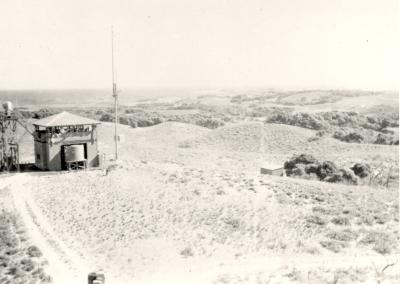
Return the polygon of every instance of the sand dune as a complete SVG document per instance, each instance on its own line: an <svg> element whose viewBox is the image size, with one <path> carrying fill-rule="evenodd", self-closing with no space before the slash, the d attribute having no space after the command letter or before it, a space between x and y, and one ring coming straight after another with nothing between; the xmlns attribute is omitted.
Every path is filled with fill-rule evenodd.
<svg viewBox="0 0 400 284"><path fill-rule="evenodd" d="M26 174L20 187L30 192L31 199L22 194L16 195L19 203L38 210L63 245L77 256L90 270L103 271L111 283L241 283L274 281L278 283L291 281L293 270L311 283L329 282L337 270L346 268L350 275L366 275L367 279L376 279L371 261L383 267L389 261L376 250L381 250L391 257L399 253L396 243L398 220L398 197L395 191L380 191L366 187L355 187L260 175L259 164L266 160L283 161L294 153L308 151L318 157L334 158L344 163L357 159L373 159L375 155L393 162L394 158L385 146L365 145L351 145L328 139L308 142L315 132L295 127L270 124L263 126L259 123L245 123L212 130L187 124L170 122L151 127L138 129L121 126L120 160L108 174L102 169L75 173L39 174ZM113 152L112 141L113 125L105 123L99 128L99 149L111 158ZM378 240L372 239L371 243L361 242L375 232L381 232L380 238L387 238L388 247L378 247ZM394 283L400 276L390 271L385 277ZM349 263L358 263L354 271L349 269ZM288 258L292 259L290 269L286 266ZM333 264L332 257L340 259ZM337 236L346 239L338 241Z"/></svg>
<svg viewBox="0 0 400 284"><path fill-rule="evenodd" d="M121 130L124 140L121 144L122 159L126 158L128 160L132 158L152 161L176 163L186 165L198 166L203 168L212 167L217 164L223 169L228 169L242 171L246 169L253 169L258 167L266 161L273 163L282 164L294 154L309 153L321 160L330 160L342 167L349 167L358 162L363 161L375 166L385 166L398 164L398 146L393 146L366 144L357 144L345 143L328 137L310 141L315 135L315 131L293 126L277 124L265 124L250 122L231 125L212 130L197 126L181 123L168 122L153 127L134 129L122 125ZM112 141L112 124L103 124L101 130L100 149L111 157L113 152ZM204 155L210 159L203 159Z"/></svg>
<svg viewBox="0 0 400 284"><path fill-rule="evenodd" d="M233 268L239 265L259 267L255 270L265 274L263 278L270 279L272 274L258 266L260 259L268 260L271 256L284 260L287 255L296 256L295 267L301 267L301 257L311 260L316 254L320 260L307 270L319 273L324 257L333 253L321 245L331 230L341 230L340 226L329 224L330 212L339 215L348 208L355 212L347 216L352 228L362 239L372 228L363 231L363 222L359 216L369 215L368 207L389 217L384 225L374 224L373 229L383 225L391 238L396 226L394 192L378 195L372 188L350 187L259 175L257 170L261 155L260 146L264 145L265 159L282 159L292 154L309 149L318 155L327 156L333 151L340 151L349 145L330 140L309 143L308 138L313 136L314 131L280 125L264 125L264 141L261 142L261 123L247 123L211 130L192 125L177 123L165 123L153 127L137 129L121 126L120 130L125 139L120 145L121 159L116 169L105 175L105 171L92 171L36 177L26 185L32 192L33 200L64 242L94 269L104 271L114 283L132 282L147 283L182 283L189 278L191 283L210 283L238 277ZM369 248L357 245L357 240L352 240L339 251L350 261L376 259L380 255ZM103 151L112 154L112 144L105 148L109 142L113 128L111 124L103 124L99 139ZM314 220L316 211L321 206L326 209L320 217L325 220L320 225ZM364 159L368 154L354 148L352 154ZM277 272L284 266L278 261L273 266ZM182 267L179 272L173 273L170 266ZM335 154L348 158L347 152ZM279 271L276 279L285 279ZM364 263L359 269L369 266Z"/></svg>
<svg viewBox="0 0 400 284"><path fill-rule="evenodd" d="M319 242L325 240L325 234L331 230L340 230L341 226L319 225L312 220L316 208L323 206L338 213L350 207L353 212L347 217L361 239L369 230L362 233L358 217L368 213L365 204L370 204L370 208L392 216L385 223L385 231L393 233L396 227L394 194L378 195L372 190L366 188L346 187L311 182L244 174L240 175L184 168L165 169L155 164L138 164L116 170L105 177L102 172L95 171L63 175L62 180L57 176L39 178L30 185L36 203L61 237L74 251L79 251L82 258L117 281L120 274L140 283L149 283L152 276L161 275L172 266L185 266L189 269L170 275L171 279L163 279L167 284L189 276L201 279L201 273L196 268L196 262L210 268L225 262L234 264L249 258L271 257L271 255L305 255L309 258L313 255L330 255L330 251L323 248ZM379 254L362 246L358 248L355 240L341 250L349 257L375 258ZM217 270L213 280L226 270L230 271L230 265ZM329 214L322 217L329 223ZM378 229L381 225L373 225ZM179 275L184 272L189 275Z"/></svg>

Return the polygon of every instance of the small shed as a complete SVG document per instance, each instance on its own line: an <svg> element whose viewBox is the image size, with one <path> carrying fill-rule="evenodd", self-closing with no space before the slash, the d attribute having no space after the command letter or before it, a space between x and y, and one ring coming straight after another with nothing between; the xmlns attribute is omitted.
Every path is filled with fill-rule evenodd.
<svg viewBox="0 0 400 284"><path fill-rule="evenodd" d="M283 176L284 174L284 170L282 165L273 164L269 163L266 163L262 165L260 172L261 174L265 174L277 176Z"/></svg>
<svg viewBox="0 0 400 284"><path fill-rule="evenodd" d="M34 137L35 164L39 169L55 171L93 167L99 166L99 158L97 140L97 127L100 122L73 114L65 111L36 121L33 124L35 128Z"/></svg>

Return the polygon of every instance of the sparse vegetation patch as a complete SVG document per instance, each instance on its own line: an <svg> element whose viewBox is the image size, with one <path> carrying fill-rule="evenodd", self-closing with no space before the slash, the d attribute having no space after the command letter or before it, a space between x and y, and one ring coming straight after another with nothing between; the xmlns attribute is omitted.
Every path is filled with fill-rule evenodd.
<svg viewBox="0 0 400 284"><path fill-rule="evenodd" d="M350 184L354 185L358 184L358 179L352 170L346 168L340 169L331 161L324 161L321 163L316 159L312 156L308 154L302 154L298 155L295 155L290 159L284 163L284 167L287 176L299 177L307 179L314 179L334 183L339 183Z"/></svg>
<svg viewBox="0 0 400 284"><path fill-rule="evenodd" d="M0 283L51 283L51 277L47 275L43 269L41 262L42 252L35 246L29 245L27 241L24 239L22 227L20 221L14 213L3 210L0 214Z"/></svg>

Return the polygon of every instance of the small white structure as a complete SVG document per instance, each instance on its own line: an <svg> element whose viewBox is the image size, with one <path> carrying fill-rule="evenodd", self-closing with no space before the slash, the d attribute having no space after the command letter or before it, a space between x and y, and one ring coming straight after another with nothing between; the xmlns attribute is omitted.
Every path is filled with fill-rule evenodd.
<svg viewBox="0 0 400 284"><path fill-rule="evenodd" d="M267 163L266 163L262 165L260 172L261 174L265 174L277 176L283 176L284 174L284 170L282 165Z"/></svg>

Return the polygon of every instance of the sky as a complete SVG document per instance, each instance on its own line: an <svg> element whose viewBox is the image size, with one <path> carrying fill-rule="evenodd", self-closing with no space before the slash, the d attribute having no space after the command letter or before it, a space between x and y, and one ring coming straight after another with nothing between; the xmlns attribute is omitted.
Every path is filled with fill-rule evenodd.
<svg viewBox="0 0 400 284"><path fill-rule="evenodd" d="M115 32L115 64L117 83L120 88L143 88L286 87L327 88L398 89L399 69L399 12L398 1L385 0L200 0L26 0L0 0L0 89L106 88L111 87L111 25Z"/></svg>

